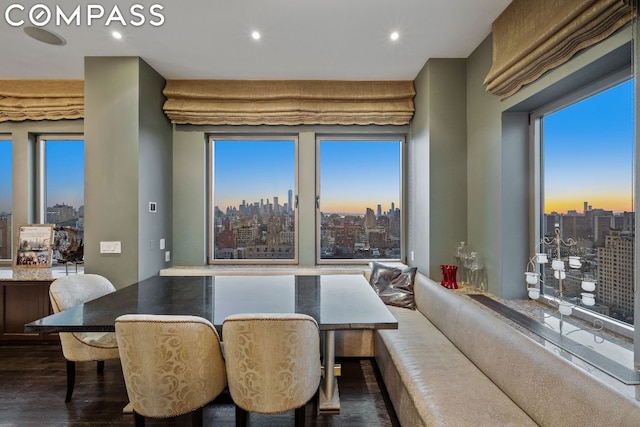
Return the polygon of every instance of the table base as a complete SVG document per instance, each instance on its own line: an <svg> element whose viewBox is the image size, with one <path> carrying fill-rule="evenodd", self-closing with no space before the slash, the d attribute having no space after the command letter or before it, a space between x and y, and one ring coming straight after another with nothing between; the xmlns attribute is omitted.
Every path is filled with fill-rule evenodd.
<svg viewBox="0 0 640 427"><path fill-rule="evenodd" d="M338 386L337 382L334 382L333 390L331 394L331 398L328 400L326 394L322 386L319 390L319 400L318 407L319 413L324 414L336 414L340 412L340 402Z"/></svg>

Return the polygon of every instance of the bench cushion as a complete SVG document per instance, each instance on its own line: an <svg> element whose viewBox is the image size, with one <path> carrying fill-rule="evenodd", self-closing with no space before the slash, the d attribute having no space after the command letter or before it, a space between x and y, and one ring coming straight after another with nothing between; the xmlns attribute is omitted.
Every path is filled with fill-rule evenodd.
<svg viewBox="0 0 640 427"><path fill-rule="evenodd" d="M536 425L528 416L468 359L430 322L420 312L396 307L389 307L399 323L399 330L378 330L375 335L375 347L376 361L402 426L418 425L441 426L519 426Z"/></svg>
<svg viewBox="0 0 640 427"><path fill-rule="evenodd" d="M444 287L418 273L415 285L416 302L419 312L424 313L447 337L462 352L507 395L522 408L540 425L561 427L592 425L638 426L640 418L640 406L638 402L616 390L572 363L553 353L551 349L541 345L498 318L476 302Z"/></svg>

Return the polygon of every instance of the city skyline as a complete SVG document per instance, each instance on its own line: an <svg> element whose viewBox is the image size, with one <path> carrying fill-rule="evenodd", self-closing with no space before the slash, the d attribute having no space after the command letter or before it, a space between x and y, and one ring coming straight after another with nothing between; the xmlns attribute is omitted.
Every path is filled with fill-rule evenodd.
<svg viewBox="0 0 640 427"><path fill-rule="evenodd" d="M543 121L544 151L544 213L554 212L564 213L570 210L583 211L583 204L586 200L593 208L613 211L615 213L634 211L633 200L634 137L633 80L629 80L610 89L544 117Z"/></svg>
<svg viewBox="0 0 640 427"><path fill-rule="evenodd" d="M401 146L399 140L323 140L320 144L320 211L331 213L364 215L367 208L375 209L380 202L388 203L384 210L390 209L391 203L399 207ZM275 195L282 206L287 201L288 191L292 189L295 197L295 140L215 140L214 153L214 205L224 212L227 207L239 207L243 201L251 203L269 199L272 204ZM363 158L367 161L357 161Z"/></svg>

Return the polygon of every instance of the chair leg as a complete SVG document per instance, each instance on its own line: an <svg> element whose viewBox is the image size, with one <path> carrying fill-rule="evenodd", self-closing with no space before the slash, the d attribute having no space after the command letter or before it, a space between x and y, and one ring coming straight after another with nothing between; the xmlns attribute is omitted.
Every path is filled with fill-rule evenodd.
<svg viewBox="0 0 640 427"><path fill-rule="evenodd" d="M201 407L192 412L191 414L192 420L192 427L202 427L203 425L203 408Z"/></svg>
<svg viewBox="0 0 640 427"><path fill-rule="evenodd" d="M66 393L65 402L70 402L73 393L75 382L75 362L67 360L66 362L67 384L67 391Z"/></svg>
<svg viewBox="0 0 640 427"><path fill-rule="evenodd" d="M145 417L141 415L134 411L133 410L134 418L134 423L135 427L144 427L145 425Z"/></svg>
<svg viewBox="0 0 640 427"><path fill-rule="evenodd" d="M237 405L235 405L236 410L235 408L236 427L245 427L247 424L247 420L248 416L247 411L241 408Z"/></svg>
<svg viewBox="0 0 640 427"><path fill-rule="evenodd" d="M104 361L98 361L97 364L97 372L98 374L102 374L104 373L104 369L105 363Z"/></svg>
<svg viewBox="0 0 640 427"><path fill-rule="evenodd" d="M303 427L305 424L305 405L295 409L295 426L298 427Z"/></svg>

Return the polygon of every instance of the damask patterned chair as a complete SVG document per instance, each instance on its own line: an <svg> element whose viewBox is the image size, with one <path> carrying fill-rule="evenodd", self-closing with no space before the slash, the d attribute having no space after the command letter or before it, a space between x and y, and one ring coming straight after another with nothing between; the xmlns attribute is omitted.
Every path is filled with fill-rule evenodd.
<svg viewBox="0 0 640 427"><path fill-rule="evenodd" d="M59 333L63 354L66 360L67 382L67 388L65 402L70 402L73 393L75 382L75 372L76 362L97 361L97 369L99 374L103 373L105 360L115 359L119 358L115 333L101 333L87 332L85 333ZM104 277L96 274L80 274L61 277L52 282L49 289L49 294L52 308L55 313L71 308L77 305L100 297L116 290L112 283Z"/></svg>
<svg viewBox="0 0 640 427"><path fill-rule="evenodd" d="M246 426L248 412L267 414L280 413L295 409L295 426L304 425L305 405L315 395L319 386L321 373L318 325L312 317L302 314L240 314L230 316L224 321L222 330L230 394L236 406L236 426Z"/></svg>
<svg viewBox="0 0 640 427"><path fill-rule="evenodd" d="M128 396L134 412L136 426L143 426L145 417L156 418L167 418L192 413L192 421L194 425L202 425L202 408L217 397L227 385L226 370L218 334L210 322L202 317L178 315L158 315L130 314L117 317L115 325L123 373Z"/></svg>

